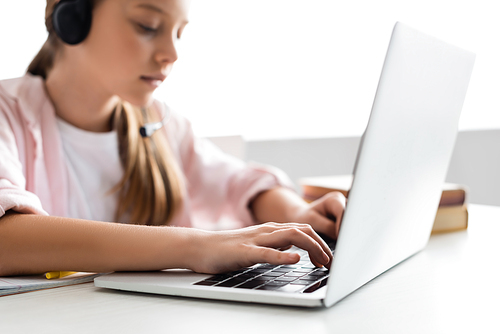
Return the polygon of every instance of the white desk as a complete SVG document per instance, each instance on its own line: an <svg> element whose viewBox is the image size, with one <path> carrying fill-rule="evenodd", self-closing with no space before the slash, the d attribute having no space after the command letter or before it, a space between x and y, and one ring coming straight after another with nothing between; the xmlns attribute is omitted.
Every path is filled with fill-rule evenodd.
<svg viewBox="0 0 500 334"><path fill-rule="evenodd" d="M232 333L332 333L500 333L500 322L497 317L500 313L500 207L494 207L471 205L469 231L432 236L426 249L364 286L330 309L310 309L181 298L114 291L95 288L92 283L4 297L0 297L0 333Z"/></svg>

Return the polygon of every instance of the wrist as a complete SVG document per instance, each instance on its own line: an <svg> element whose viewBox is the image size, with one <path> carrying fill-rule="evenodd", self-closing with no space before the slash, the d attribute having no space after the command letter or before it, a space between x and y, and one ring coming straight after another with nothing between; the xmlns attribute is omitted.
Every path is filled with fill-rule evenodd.
<svg viewBox="0 0 500 334"><path fill-rule="evenodd" d="M205 272L203 265L207 262L204 258L212 245L210 245L211 236L213 232L192 228L177 227L175 233L177 234L176 239L179 241L175 247L173 256L178 259L176 268L188 269L197 272Z"/></svg>
<svg viewBox="0 0 500 334"><path fill-rule="evenodd" d="M308 203L303 200L297 193L287 188L279 187L280 188L275 188L262 193L255 198L251 205L251 208L256 219L261 222L267 222L271 221L278 222L294 222L308 209Z"/></svg>
<svg viewBox="0 0 500 334"><path fill-rule="evenodd" d="M165 268L180 269L192 269L192 262L197 258L199 251L196 249L199 247L199 243L196 237L198 230L190 228L178 227L161 227L165 235L162 242L162 245L159 256L165 259Z"/></svg>

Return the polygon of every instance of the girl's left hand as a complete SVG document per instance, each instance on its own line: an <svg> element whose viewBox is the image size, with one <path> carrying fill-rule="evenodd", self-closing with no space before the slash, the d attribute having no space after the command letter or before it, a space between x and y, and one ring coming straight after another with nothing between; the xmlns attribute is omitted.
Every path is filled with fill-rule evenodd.
<svg viewBox="0 0 500 334"><path fill-rule="evenodd" d="M337 239L346 203L346 198L341 192L332 192L327 194L298 211L293 221L310 224L316 232L322 233L334 239Z"/></svg>
<svg viewBox="0 0 500 334"><path fill-rule="evenodd" d="M278 222L286 222L305 223L311 225L315 231L334 239L338 237L340 226L346 203L346 199L342 193L338 192L332 192L311 203L306 202L295 192L289 189L282 187L278 187L262 193L254 199L250 206L256 219L261 222L273 221Z"/></svg>

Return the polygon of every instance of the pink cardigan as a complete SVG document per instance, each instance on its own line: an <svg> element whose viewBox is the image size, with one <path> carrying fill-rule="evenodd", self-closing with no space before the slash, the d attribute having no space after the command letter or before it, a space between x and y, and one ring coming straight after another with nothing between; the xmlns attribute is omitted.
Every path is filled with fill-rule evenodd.
<svg viewBox="0 0 500 334"><path fill-rule="evenodd" d="M67 217L66 199L67 193L66 166L53 106L46 93L42 78L29 74L19 78L0 81L0 218L8 209L23 213L29 213ZM292 184L286 175L279 170L268 166L247 164L222 152L209 141L196 138L193 134L190 123L177 113L172 113L170 120L162 130L166 135L186 181L185 197L182 210L175 216L172 225L212 229L235 228L250 225L255 222L248 208L249 202L260 192L278 186L286 186L292 188ZM165 106L156 100L154 104L163 115Z"/></svg>

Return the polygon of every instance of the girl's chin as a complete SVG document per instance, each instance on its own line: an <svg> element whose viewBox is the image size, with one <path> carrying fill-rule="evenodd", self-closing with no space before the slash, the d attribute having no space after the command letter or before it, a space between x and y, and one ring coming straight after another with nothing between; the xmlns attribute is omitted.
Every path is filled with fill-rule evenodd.
<svg viewBox="0 0 500 334"><path fill-rule="evenodd" d="M136 107L143 108L148 107L153 103L154 99L152 94L148 94L146 95L140 96L136 96L132 97L130 96L124 97L126 96L122 97L121 96L122 100L126 101L132 105Z"/></svg>

